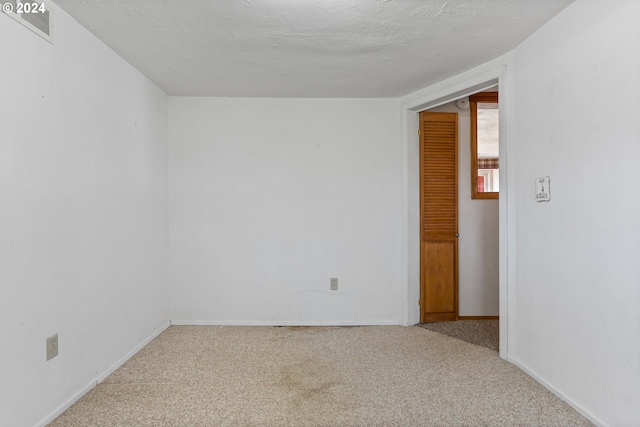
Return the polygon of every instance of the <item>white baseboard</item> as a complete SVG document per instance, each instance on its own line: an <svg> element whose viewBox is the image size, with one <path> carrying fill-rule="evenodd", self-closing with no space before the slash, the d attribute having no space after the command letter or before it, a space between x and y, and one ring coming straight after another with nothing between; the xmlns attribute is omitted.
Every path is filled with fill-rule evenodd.
<svg viewBox="0 0 640 427"><path fill-rule="evenodd" d="M523 371L565 402L595 425L599 427L607 427L607 424L585 409L571 399L546 381L535 372L517 360L509 357L508 361L519 367Z"/></svg>
<svg viewBox="0 0 640 427"><path fill-rule="evenodd" d="M94 388L97 384L95 380L93 380L64 402L50 414L38 423L37 422L36 427L43 427L54 420L56 418L75 403L87 393Z"/></svg>
<svg viewBox="0 0 640 427"><path fill-rule="evenodd" d="M172 320L170 325L179 325L184 326L188 325L201 326L393 326L401 325L400 320L366 321L270 321L250 320L234 321L212 320Z"/></svg>
<svg viewBox="0 0 640 427"><path fill-rule="evenodd" d="M133 356L168 328L171 324L171 322L165 322L159 329L152 333L149 337L142 341L115 363L113 365L97 376L96 380L96 384L103 382L108 376L121 366Z"/></svg>
<svg viewBox="0 0 640 427"><path fill-rule="evenodd" d="M147 338L141 342L125 355L105 371L97 375L95 379L82 388L59 406L51 413L38 423L37 422L36 427L44 427L60 415L101 382L118 368L144 347L168 328L172 323L167 322L155 331Z"/></svg>

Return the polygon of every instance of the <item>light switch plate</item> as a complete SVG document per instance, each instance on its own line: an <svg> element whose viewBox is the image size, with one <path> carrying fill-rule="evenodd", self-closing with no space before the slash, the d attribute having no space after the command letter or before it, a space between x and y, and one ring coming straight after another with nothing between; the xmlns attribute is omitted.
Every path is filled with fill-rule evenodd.
<svg viewBox="0 0 640 427"><path fill-rule="evenodd" d="M540 177L536 178L536 202L546 202L550 201L550 179L549 175L544 177Z"/></svg>

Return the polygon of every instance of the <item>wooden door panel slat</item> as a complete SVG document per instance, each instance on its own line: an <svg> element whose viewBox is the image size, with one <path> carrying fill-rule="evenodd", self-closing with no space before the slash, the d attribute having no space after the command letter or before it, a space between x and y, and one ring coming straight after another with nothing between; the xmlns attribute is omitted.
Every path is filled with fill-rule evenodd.
<svg viewBox="0 0 640 427"><path fill-rule="evenodd" d="M457 113L439 113L423 112L420 116L421 130L420 153L421 177L421 322L432 321L456 320L458 315L458 288L457 255L458 251L457 230L457 132Z"/></svg>
<svg viewBox="0 0 640 427"><path fill-rule="evenodd" d="M426 304L425 311L428 313L453 313L455 309L454 304L454 285L455 275L453 274L454 268L454 242L424 242L423 258L425 275L429 278L430 282L428 287L426 287Z"/></svg>

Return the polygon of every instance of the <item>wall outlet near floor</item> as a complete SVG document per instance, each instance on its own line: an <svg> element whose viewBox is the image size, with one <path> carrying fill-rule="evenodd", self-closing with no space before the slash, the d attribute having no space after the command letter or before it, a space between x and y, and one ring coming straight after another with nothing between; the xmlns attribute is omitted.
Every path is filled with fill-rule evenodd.
<svg viewBox="0 0 640 427"><path fill-rule="evenodd" d="M57 356L58 354L58 333L47 338L46 343L46 359L47 361Z"/></svg>
<svg viewBox="0 0 640 427"><path fill-rule="evenodd" d="M330 289L333 290L338 290L338 278L331 278L330 281Z"/></svg>

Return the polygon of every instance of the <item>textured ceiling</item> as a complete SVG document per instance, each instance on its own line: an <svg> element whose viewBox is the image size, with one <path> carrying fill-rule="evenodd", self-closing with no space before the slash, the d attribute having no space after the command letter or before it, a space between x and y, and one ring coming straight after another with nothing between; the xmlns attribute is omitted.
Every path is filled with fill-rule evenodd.
<svg viewBox="0 0 640 427"><path fill-rule="evenodd" d="M399 97L469 69L508 52L574 0L225 0L56 0L55 2L170 95L245 97Z"/></svg>

